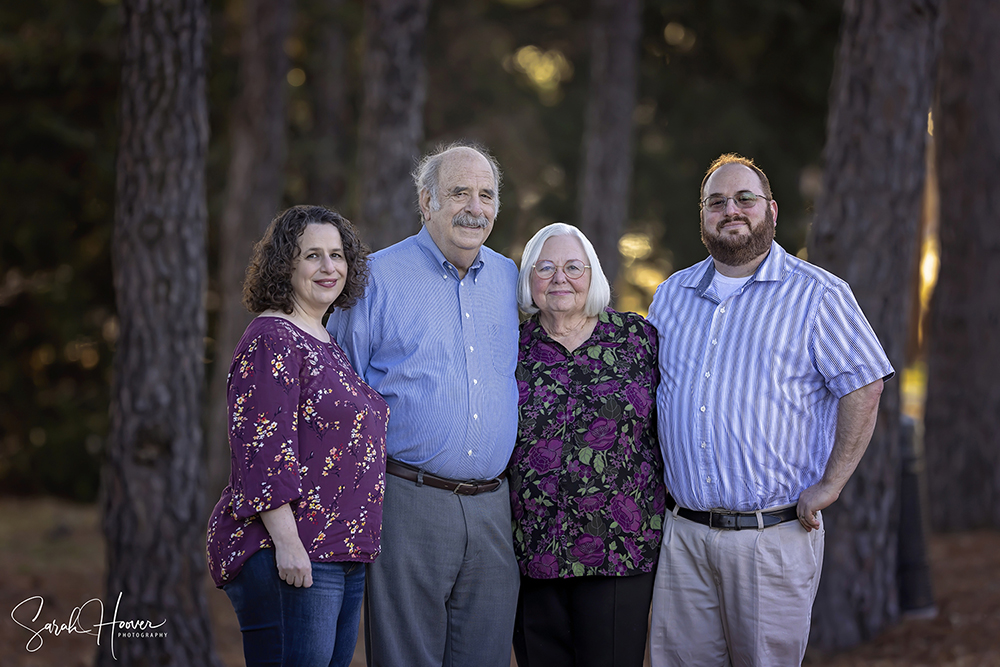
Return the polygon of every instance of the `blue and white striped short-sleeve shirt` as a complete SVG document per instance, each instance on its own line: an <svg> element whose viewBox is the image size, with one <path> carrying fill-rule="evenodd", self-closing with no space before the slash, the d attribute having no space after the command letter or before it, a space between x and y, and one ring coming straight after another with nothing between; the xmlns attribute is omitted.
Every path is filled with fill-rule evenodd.
<svg viewBox="0 0 1000 667"><path fill-rule="evenodd" d="M390 409L386 446L388 456L442 476L459 480L493 478L506 468L516 437L518 392L514 375L517 357L518 319L515 291L518 272L514 262L484 246L463 279L438 248L425 227L418 234L370 255L371 278L364 298L347 311L336 309L326 325L363 379L386 399Z"/></svg>
<svg viewBox="0 0 1000 667"><path fill-rule="evenodd" d="M895 373L847 283L818 267L789 254L774 241L770 253L749 281L721 303L712 284L715 271L712 258L674 274L657 288L647 319L658 330L661 382L657 390L658 430L664 460L666 485L680 506L696 510L750 511L795 503L802 491L820 480L833 445L839 398L881 378L887 379Z"/></svg>

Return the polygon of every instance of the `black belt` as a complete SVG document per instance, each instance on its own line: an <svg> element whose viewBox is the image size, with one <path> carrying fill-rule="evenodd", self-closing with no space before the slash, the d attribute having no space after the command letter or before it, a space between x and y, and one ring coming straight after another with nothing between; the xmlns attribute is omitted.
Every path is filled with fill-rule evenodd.
<svg viewBox="0 0 1000 667"><path fill-rule="evenodd" d="M461 481L453 480L428 473L408 464L391 459L386 460L386 471L390 474L423 485L450 491L457 494L470 496L496 490L501 484L506 473L502 473L496 478L485 480L477 480Z"/></svg>
<svg viewBox="0 0 1000 667"><path fill-rule="evenodd" d="M757 512L698 511L678 507L677 514L681 517L710 527L731 530L758 529ZM797 519L797 509L795 505L784 509L760 512L763 527L768 527ZM666 499L667 510L672 512L677 504L668 492Z"/></svg>

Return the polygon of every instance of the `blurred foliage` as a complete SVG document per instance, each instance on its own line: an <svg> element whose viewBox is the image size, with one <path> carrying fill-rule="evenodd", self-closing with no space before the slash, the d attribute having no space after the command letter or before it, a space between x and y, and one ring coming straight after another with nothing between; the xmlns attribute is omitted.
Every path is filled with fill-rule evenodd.
<svg viewBox="0 0 1000 667"><path fill-rule="evenodd" d="M0 487L6 493L48 492L82 499L94 497L97 489L98 457L107 428L108 394L113 343L116 334L109 255L114 192L115 104L119 73L117 66L117 10L98 3L41 1L4 3L0 9L0 190L0 319Z"/></svg>
<svg viewBox="0 0 1000 667"><path fill-rule="evenodd" d="M0 193L5 204L0 225L0 493L50 493L83 500L94 499L107 424L108 392L116 331L110 257L113 211L118 73L118 8L113 0L40 0L0 5ZM769 175L780 207L778 240L794 253L803 246L819 173L829 87L840 17L840 2L833 0L647 0L644 12L630 232L623 240L624 278L616 284L620 307L645 311L656 283L671 272L706 256L698 234L698 186L707 164L721 152L735 151L755 158ZM484 142L506 170L502 210L489 245L517 259L530 234L553 220L573 222L589 72L588 3L575 0L434 0L427 36L428 91L425 118L426 145L467 137ZM320 21L338 21L347 39L347 102L356 123L362 83L359 76L363 45L361 0L298 0L296 27L287 47L291 61L286 204L308 202L316 145L313 82L326 65L319 56ZM213 22L209 85L212 136L208 161L210 270L217 264L215 224L222 210L229 151L228 112L235 94L241 1L211 0ZM334 203L350 218L357 214L357 182L349 182L343 201ZM354 176L355 127L348 128L348 180ZM407 234L419 228L417 214L402 223ZM217 300L211 288L207 300L211 324Z"/></svg>

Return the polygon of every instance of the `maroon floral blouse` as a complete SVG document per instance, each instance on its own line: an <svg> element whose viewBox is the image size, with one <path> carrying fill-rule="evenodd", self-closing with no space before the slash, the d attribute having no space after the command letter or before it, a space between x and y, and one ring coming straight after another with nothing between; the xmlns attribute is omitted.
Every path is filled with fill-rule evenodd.
<svg viewBox="0 0 1000 667"><path fill-rule="evenodd" d="M657 362L657 333L640 315L604 310L590 338L571 353L548 336L535 316L521 325L519 358L516 374L519 391L519 424L518 437L509 467L515 551L522 574L538 579L563 578L594 575L619 576L651 572L657 561L665 502L662 461L656 433L655 393L659 378Z"/></svg>
<svg viewBox="0 0 1000 667"><path fill-rule="evenodd" d="M233 579L253 553L274 545L258 514L290 502L300 537L313 562L348 561L371 562L378 556L385 477L385 440L389 409L382 397L359 378L336 342L322 342L284 319L260 316L250 323L234 353L228 382L229 432L232 465L230 479L209 521L207 543L209 569L217 587Z"/></svg>

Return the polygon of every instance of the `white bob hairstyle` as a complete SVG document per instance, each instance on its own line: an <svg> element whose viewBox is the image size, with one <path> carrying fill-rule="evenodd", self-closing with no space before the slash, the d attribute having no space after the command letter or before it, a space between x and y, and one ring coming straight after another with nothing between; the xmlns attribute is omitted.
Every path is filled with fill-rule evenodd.
<svg viewBox="0 0 1000 667"><path fill-rule="evenodd" d="M540 311L534 303L531 294L531 277L534 265L537 261L546 240L558 236L571 236L579 240L586 256L585 260L590 267L591 273L590 289L584 307L584 314L589 317L597 315L610 304L611 292L610 284L604 273L593 245L579 229L566 223L557 222L540 229L526 244L521 260L517 291L518 306L522 312L531 315Z"/></svg>

